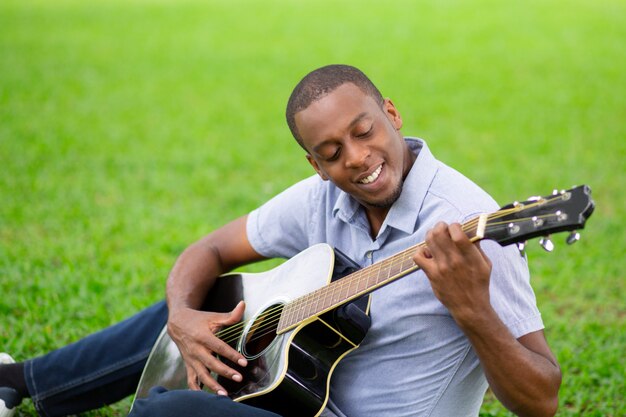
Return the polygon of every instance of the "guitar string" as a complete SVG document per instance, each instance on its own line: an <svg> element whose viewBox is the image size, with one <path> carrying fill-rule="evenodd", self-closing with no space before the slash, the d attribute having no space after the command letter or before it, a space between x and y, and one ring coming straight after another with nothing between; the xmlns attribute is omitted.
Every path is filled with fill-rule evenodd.
<svg viewBox="0 0 626 417"><path fill-rule="evenodd" d="M257 339L266 335L270 332L274 332L285 306L281 305L268 310L254 320L262 322L255 330L249 342ZM216 336L227 343L230 343L239 338L242 332L239 331L251 320L248 320L216 332ZM561 197L557 196L552 199L534 202L520 207L515 207L508 209L502 209L492 214L488 215L488 219L495 219L539 205ZM407 261L406 256L407 251L413 252L417 247L425 245L425 241L421 243L379 262L378 264L389 263L393 266L398 266L398 262L403 263ZM352 278L356 275L364 275L356 273L364 270L360 270L353 274L350 280L342 279L335 282L339 290L345 289L346 286L350 287L357 280ZM466 232L473 231L474 225L478 224L480 217L476 217L462 225L462 230ZM512 221L498 222L489 222L485 228L508 223L526 221L533 218L529 217ZM298 298L287 304L288 305L303 300L305 304L311 304L306 298L312 298L313 302L317 301L319 304L319 300L309 296L317 291ZM554 213L541 216L534 216L534 218L542 218L554 216ZM302 321L315 315L308 314ZM271 331L259 334L259 331L265 331L267 328ZM228 339L221 339L228 336L235 337ZM399 273L405 272L407 269L401 269ZM329 285L321 288L327 288L331 285ZM258 334L256 338L253 337Z"/></svg>

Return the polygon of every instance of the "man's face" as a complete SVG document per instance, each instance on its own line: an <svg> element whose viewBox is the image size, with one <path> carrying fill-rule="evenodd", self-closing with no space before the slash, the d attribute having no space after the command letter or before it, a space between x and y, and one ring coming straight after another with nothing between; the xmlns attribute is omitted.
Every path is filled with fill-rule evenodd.
<svg viewBox="0 0 626 417"><path fill-rule="evenodd" d="M307 158L313 167L324 180L330 180L344 191L350 194L367 208L389 208L401 193L403 179L408 172L413 161L412 156L399 130L402 125L402 119L392 102L386 99L382 106L352 83L345 83L294 116L304 147L309 151Z"/></svg>

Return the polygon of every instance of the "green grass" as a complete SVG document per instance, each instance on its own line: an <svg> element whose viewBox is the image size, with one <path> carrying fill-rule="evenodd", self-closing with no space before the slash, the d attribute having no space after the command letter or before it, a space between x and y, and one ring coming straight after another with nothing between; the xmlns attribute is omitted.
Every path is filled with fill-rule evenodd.
<svg viewBox="0 0 626 417"><path fill-rule="evenodd" d="M228 220L245 213L295 181L312 173L284 124L283 109L292 87L307 71L330 62L351 63L363 69L396 104L404 116L404 133L425 137L436 155L482 185L502 203L583 183L592 186L597 207L579 244L567 248L557 236L558 249L549 256L532 244L529 251L533 280L549 340L564 370L559 416L625 416L624 351L626 347L624 259L626 241L624 230L625 200L626 121L626 3L620 0L503 2L497 1L279 1L49 1L4 0L0 5L0 346L22 360L63 345L121 319L163 296L163 282L178 253L189 243ZM484 416L509 416L489 394L483 407ZM88 415L124 415L129 402ZM18 415L35 416L32 405L25 404Z"/></svg>

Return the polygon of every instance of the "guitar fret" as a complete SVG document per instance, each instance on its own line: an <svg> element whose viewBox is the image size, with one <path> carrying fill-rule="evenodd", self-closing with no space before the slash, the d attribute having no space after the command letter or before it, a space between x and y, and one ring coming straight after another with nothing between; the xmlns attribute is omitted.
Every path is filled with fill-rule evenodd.
<svg viewBox="0 0 626 417"><path fill-rule="evenodd" d="M374 266L371 266L364 269L358 271L354 274L354 278L357 282L359 285L359 290L364 290L368 288L369 286L369 278L373 270L372 267Z"/></svg>
<svg viewBox="0 0 626 417"><path fill-rule="evenodd" d="M346 283L339 280L336 285L336 293L334 299L333 297L334 303L336 303L341 300L345 300L348 296L348 292L346 288Z"/></svg>
<svg viewBox="0 0 626 417"><path fill-rule="evenodd" d="M347 279L349 283L349 290L352 295L357 294L359 291L359 287L358 285L359 281L354 279L351 278L353 277L348 277Z"/></svg>
<svg viewBox="0 0 626 417"><path fill-rule="evenodd" d="M321 305L320 309L317 310L319 311L323 311L327 309L330 305L329 301L330 297L328 286L321 291L319 296L321 301Z"/></svg>
<svg viewBox="0 0 626 417"><path fill-rule="evenodd" d="M381 279L379 278L383 275L385 275L385 278L383 279L387 279L386 274L387 276L387 269L385 266L385 261L378 263L378 271L376 271L376 276L379 277L375 280L380 281Z"/></svg>
<svg viewBox="0 0 626 417"><path fill-rule="evenodd" d="M342 299L341 296L341 290L342 286L340 282L338 280L338 283L333 286L333 294L332 299L333 305L340 301Z"/></svg>
<svg viewBox="0 0 626 417"><path fill-rule="evenodd" d="M390 276L390 268L389 263L390 265L390 260L389 258L384 261L383 262L381 266L381 273L378 274L376 284L386 281Z"/></svg>
<svg viewBox="0 0 626 417"><path fill-rule="evenodd" d="M298 322L302 321L308 317L307 312L306 306L306 302L307 296L302 296L304 297L300 297L301 301L299 310L298 315Z"/></svg>
<svg viewBox="0 0 626 417"><path fill-rule="evenodd" d="M292 326L291 325L295 322L296 304L292 302L292 303L287 304L288 308L287 314L285 314L284 327Z"/></svg>
<svg viewBox="0 0 626 417"><path fill-rule="evenodd" d="M295 300L294 307L295 312L294 313L294 322L296 323L301 321L303 317L303 311L302 307L303 301L303 297L300 297Z"/></svg>
<svg viewBox="0 0 626 417"><path fill-rule="evenodd" d="M308 295L307 305L308 311L307 317L315 314L317 311L316 307L317 303L318 294L317 290Z"/></svg>
<svg viewBox="0 0 626 417"><path fill-rule="evenodd" d="M314 309L315 313L321 311L320 306L320 297L318 293L322 291L319 290L316 290L315 293L316 293L315 302L315 307Z"/></svg>
<svg viewBox="0 0 626 417"><path fill-rule="evenodd" d="M356 274L358 273L356 273L351 276L344 279L349 279L354 283L354 287L355 287L354 293L359 293L366 288L366 284L364 280L362 278L362 273Z"/></svg>
<svg viewBox="0 0 626 417"><path fill-rule="evenodd" d="M278 330L282 329L291 325L292 321L292 315L293 309L291 303L287 303L284 307L280 317L277 329Z"/></svg>
<svg viewBox="0 0 626 417"><path fill-rule="evenodd" d="M390 271L389 275L392 276L394 276L401 272L402 270L401 266L396 262L396 259L393 259L392 264L389 269Z"/></svg>
<svg viewBox="0 0 626 417"><path fill-rule="evenodd" d="M303 299L302 304L300 308L302 316L303 319L309 317L310 315L310 294L308 295L303 296Z"/></svg>

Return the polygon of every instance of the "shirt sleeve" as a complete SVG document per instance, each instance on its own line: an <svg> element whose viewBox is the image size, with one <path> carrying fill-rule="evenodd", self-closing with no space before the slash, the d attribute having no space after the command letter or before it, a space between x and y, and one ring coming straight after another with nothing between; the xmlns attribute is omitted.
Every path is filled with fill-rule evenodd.
<svg viewBox="0 0 626 417"><path fill-rule="evenodd" d="M481 247L492 262L492 273L490 283L490 291L491 303L501 319L509 329L514 337L518 338L524 335L544 328L540 313L536 304L535 295L530 283L530 278L526 258L521 256L517 248L512 245L504 247L493 241L485 240L481 242Z"/></svg>
<svg viewBox="0 0 626 417"><path fill-rule="evenodd" d="M316 214L319 189L319 180L316 175L297 183L276 196L249 214L246 227L248 238L253 248L260 254L269 258L290 258L310 246L309 238L312 228L316 227Z"/></svg>

